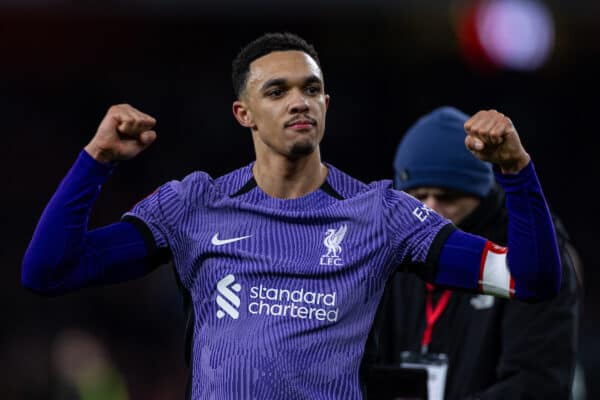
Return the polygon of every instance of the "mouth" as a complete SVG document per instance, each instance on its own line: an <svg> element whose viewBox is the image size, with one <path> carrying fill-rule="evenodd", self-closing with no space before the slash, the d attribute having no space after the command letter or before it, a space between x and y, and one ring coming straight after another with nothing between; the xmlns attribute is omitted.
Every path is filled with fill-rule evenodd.
<svg viewBox="0 0 600 400"><path fill-rule="evenodd" d="M297 118L293 120L287 122L284 126L287 128L291 128L291 129L299 131L311 129L314 126L316 126L316 120L313 119L308 117L303 117L301 118Z"/></svg>

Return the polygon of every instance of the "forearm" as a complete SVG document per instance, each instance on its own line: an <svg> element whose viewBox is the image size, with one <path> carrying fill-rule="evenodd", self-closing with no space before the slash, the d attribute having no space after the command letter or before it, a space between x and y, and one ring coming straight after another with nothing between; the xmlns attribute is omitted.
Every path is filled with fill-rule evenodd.
<svg viewBox="0 0 600 400"><path fill-rule="evenodd" d="M440 252L434 283L443 286L481 292L502 297L514 297L525 300L541 300L556 296L560 287L561 277L561 267L553 224L539 184L532 165L530 164L516 175L504 175L498 174L497 179L506 191L506 207L509 213L508 240L507 248L497 246L484 238L458 230L449 235Z"/></svg>
<svg viewBox="0 0 600 400"><path fill-rule="evenodd" d="M506 194L506 205L509 215L507 264L514 282L515 296L522 299L545 299L554 297L560 291L562 271L555 231L550 213L532 163L530 163L517 174L512 175L496 173L496 179L502 186Z"/></svg>
<svg viewBox="0 0 600 400"><path fill-rule="evenodd" d="M111 167L94 161L87 153L81 152L76 162L62 182L46 207L40 219L24 256L22 268L22 279L23 285L35 291L47 293L61 293L75 288L127 279L138 274L146 251L141 235L128 223L119 223L99 230L87 232L87 227L91 209L100 191L100 187L110 175ZM132 262L130 269L118 274L115 266L122 265L126 260Z"/></svg>

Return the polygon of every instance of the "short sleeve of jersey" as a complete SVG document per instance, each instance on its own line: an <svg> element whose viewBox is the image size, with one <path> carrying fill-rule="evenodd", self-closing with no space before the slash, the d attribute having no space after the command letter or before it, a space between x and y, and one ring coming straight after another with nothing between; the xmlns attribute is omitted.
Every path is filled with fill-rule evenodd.
<svg viewBox="0 0 600 400"><path fill-rule="evenodd" d="M203 203L205 193L204 192L210 179L207 174L201 172L197 172L187 176L181 181L175 180L168 182L161 186L149 195L140 201L129 211L124 214L122 219L127 219L133 217L143 222L149 230L152 235L157 248L163 248L170 247L170 241L173 236L174 229L179 223L191 204L199 205Z"/></svg>
<svg viewBox="0 0 600 400"><path fill-rule="evenodd" d="M442 228L451 222L413 197L404 192L389 188L384 191L383 201L384 215L384 225L395 252L394 262L398 265L403 263L416 264L425 264L430 249L436 237Z"/></svg>

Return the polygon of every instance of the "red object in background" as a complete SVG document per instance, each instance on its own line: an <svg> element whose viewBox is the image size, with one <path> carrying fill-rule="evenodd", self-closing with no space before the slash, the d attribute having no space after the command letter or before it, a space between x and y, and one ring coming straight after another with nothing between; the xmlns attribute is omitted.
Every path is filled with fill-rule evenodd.
<svg viewBox="0 0 600 400"><path fill-rule="evenodd" d="M464 7L457 19L457 34L458 44L461 51L467 62L472 65L477 69L484 71L491 72L497 70L497 67L487 53L480 39L477 29L477 16L481 5L479 1L474 1Z"/></svg>

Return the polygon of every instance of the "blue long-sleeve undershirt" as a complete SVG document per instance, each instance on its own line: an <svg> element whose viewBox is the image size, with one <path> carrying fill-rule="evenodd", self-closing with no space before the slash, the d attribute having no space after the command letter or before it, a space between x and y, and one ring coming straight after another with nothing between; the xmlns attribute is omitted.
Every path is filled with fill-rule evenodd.
<svg viewBox="0 0 600 400"><path fill-rule="evenodd" d="M99 163L82 150L76 161L47 205L39 221L23 259L22 268L22 282L24 286L34 291L46 294L60 294L83 287L120 282L142 276L149 271L147 260L148 250L141 234L133 225L127 222L120 222L88 231L87 226L92 207L100 192L101 187L113 170L112 166Z"/></svg>
<svg viewBox="0 0 600 400"><path fill-rule="evenodd" d="M515 284L513 297L524 300L544 300L556 296L560 289L562 273L559 252L553 222L533 165L531 161L519 174L502 174L495 170L496 180L503 188L506 194L506 206L509 216L507 265ZM444 286L477 290L481 271L473 266L479 266L486 242L483 238L458 230L449 235L441 251L435 283ZM465 286L466 282L471 282L470 286Z"/></svg>

